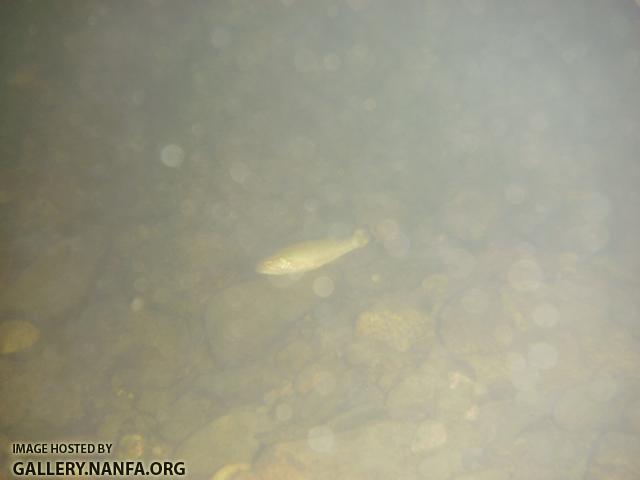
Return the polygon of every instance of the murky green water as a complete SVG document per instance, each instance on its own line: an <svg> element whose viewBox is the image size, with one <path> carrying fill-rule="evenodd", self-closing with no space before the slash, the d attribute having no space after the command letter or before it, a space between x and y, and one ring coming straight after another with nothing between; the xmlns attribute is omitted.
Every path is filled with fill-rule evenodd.
<svg viewBox="0 0 640 480"><path fill-rule="evenodd" d="M388 479L495 479L640 479L640 65L640 5L631 0L507 1L494 0L196 1L141 0L136 2L4 2L1 7L0 229L0 478L12 478L12 465L25 460L184 461L187 478L225 480ZM274 252L302 241L348 238L357 229L366 229L370 243L304 275L260 275L255 265ZM58 442L111 443L114 451L104 456L15 454L14 445Z"/></svg>

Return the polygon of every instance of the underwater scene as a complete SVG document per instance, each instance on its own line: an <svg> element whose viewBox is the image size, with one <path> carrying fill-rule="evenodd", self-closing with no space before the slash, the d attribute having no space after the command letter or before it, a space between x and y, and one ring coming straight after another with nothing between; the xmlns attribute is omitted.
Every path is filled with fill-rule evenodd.
<svg viewBox="0 0 640 480"><path fill-rule="evenodd" d="M640 0L5 0L0 5L0 397L0 478L181 478L207 480L640 480Z"/></svg>

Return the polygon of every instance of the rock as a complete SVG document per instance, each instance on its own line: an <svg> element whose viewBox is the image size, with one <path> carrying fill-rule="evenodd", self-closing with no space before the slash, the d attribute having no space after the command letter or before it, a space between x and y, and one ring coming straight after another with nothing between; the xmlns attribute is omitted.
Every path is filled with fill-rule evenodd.
<svg viewBox="0 0 640 480"><path fill-rule="evenodd" d="M425 362L420 368L415 368L400 377L399 381L389 390L386 400L386 406L391 417L397 419L408 419L421 418L435 411L438 404L437 400L441 399L452 391L451 383L448 373L456 371L446 352L439 348L434 348Z"/></svg>
<svg viewBox="0 0 640 480"><path fill-rule="evenodd" d="M97 266L106 250L107 243L103 234L96 230L77 238L62 241L51 246L44 254L25 269L8 287L0 298L0 304L7 310L20 313L28 318L40 320L52 318L62 315L70 308L80 302L90 285Z"/></svg>
<svg viewBox="0 0 640 480"><path fill-rule="evenodd" d="M437 405L440 419L451 421L462 419L472 421L477 417L478 404L484 395L485 391L484 387L462 371L454 370L449 372L447 376L448 382L448 388L443 388L438 396ZM435 372L431 375L438 375Z"/></svg>
<svg viewBox="0 0 640 480"><path fill-rule="evenodd" d="M443 445L447 442L448 435L446 426L442 422L431 420L425 420L418 425L411 446L411 451L415 453L423 453L432 451Z"/></svg>
<svg viewBox="0 0 640 480"><path fill-rule="evenodd" d="M204 395L191 392L186 392L157 415L158 427L158 431L162 434L163 438L177 443L183 440L200 427L202 418L211 418L212 413L216 411L212 401Z"/></svg>
<svg viewBox="0 0 640 480"><path fill-rule="evenodd" d="M205 393L209 398L222 403L235 405L249 403L263 397L267 392L281 384L286 378L276 369L269 365L255 363L242 366L228 368L200 375L194 382L194 387L197 391Z"/></svg>
<svg viewBox="0 0 640 480"><path fill-rule="evenodd" d="M200 342L201 328L198 321L197 330L189 319L174 315L166 315L155 311L143 310L131 316L132 337L138 339L134 348L148 348L160 353L170 363L181 369L188 369L193 361Z"/></svg>
<svg viewBox="0 0 640 480"><path fill-rule="evenodd" d="M126 301L118 296L106 296L95 302L90 302L79 315L70 317L56 332L56 339L65 345L65 356L73 369L74 376L89 370L93 376L98 371L105 372L112 368L114 362L118 355L140 345L137 335L132 334L133 313Z"/></svg>
<svg viewBox="0 0 640 480"><path fill-rule="evenodd" d="M175 414L175 410L171 405L176 401L175 396L177 394L168 388L146 388L138 392L130 399L134 401L135 409L141 413L150 416L154 418L161 419L170 411ZM199 408L194 411L200 413Z"/></svg>
<svg viewBox="0 0 640 480"><path fill-rule="evenodd" d="M118 404L112 403L108 406L116 409L113 413L109 413L102 418L96 429L96 435L100 438L112 443L118 445L123 436L129 434L134 434L140 432L149 432L151 422L147 415L140 415L139 411L135 409L131 402L123 402Z"/></svg>
<svg viewBox="0 0 640 480"><path fill-rule="evenodd" d="M48 429L63 428L81 419L85 415L87 404L87 384L75 377L69 375L69 364L61 353L51 346L47 346L35 355L31 355L22 362L7 362L7 370L0 368L0 404L0 426L19 425L20 432L38 432Z"/></svg>
<svg viewBox="0 0 640 480"><path fill-rule="evenodd" d="M144 297L148 304L158 306L160 311L176 313L184 317L201 317L206 303L212 292L224 286L229 286L229 281L235 275L230 267L237 257L237 247L221 234L204 234L191 231L181 232L167 225L138 225L118 237L118 245L125 259L130 258L124 265L126 280L132 289Z"/></svg>
<svg viewBox="0 0 640 480"><path fill-rule="evenodd" d="M256 436L269 428L270 422L267 415L264 411L257 411L246 408L240 408L217 418L196 431L185 440L177 449L175 453L176 457L184 461L188 469L190 477L197 478L210 476L226 464L235 463L249 463L260 445Z"/></svg>
<svg viewBox="0 0 640 480"><path fill-rule="evenodd" d="M269 480L279 478L326 480L340 478L359 480L375 478L414 478L416 467L411 460L411 445L416 426L409 423L383 421L370 424L357 429L340 433L321 425L310 428L303 439L281 442L263 449L254 462L256 472L271 471L283 471L283 477L267 476ZM285 477L284 472L291 475Z"/></svg>
<svg viewBox="0 0 640 480"><path fill-rule="evenodd" d="M407 376L391 389L387 397L386 406L392 418L410 418L414 415L424 415L429 413L434 406L437 391L441 388L440 381L422 373L414 373Z"/></svg>
<svg viewBox="0 0 640 480"><path fill-rule="evenodd" d="M465 355L465 359L473 370L476 379L479 384L483 385L488 389L503 389L512 385L514 372L510 368L510 355L505 351L495 351L495 352L471 354Z"/></svg>
<svg viewBox="0 0 640 480"><path fill-rule="evenodd" d="M388 305L384 303L379 304L361 313L358 318L356 328L357 334L362 337L369 338L380 342L400 352L408 352L416 343L429 344L435 336L432 322L427 314L413 307L401 305Z"/></svg>
<svg viewBox="0 0 640 480"><path fill-rule="evenodd" d="M278 429L267 434L262 438L267 444L304 435L309 428L318 425L330 426L336 433L354 429L384 416L384 393L370 382L362 372L352 368L347 368L341 361L334 359L313 363L299 373L293 385L287 383L278 391L271 392L268 396L269 405L273 405L273 415L278 421Z"/></svg>
<svg viewBox="0 0 640 480"><path fill-rule="evenodd" d="M121 458L136 459L143 457L146 447L146 441L143 435L136 433L123 435L119 440L116 452Z"/></svg>
<svg viewBox="0 0 640 480"><path fill-rule="evenodd" d="M376 367L386 360L389 355L389 353L380 348L373 342L366 339L358 338L348 347L346 354L346 361L351 365L360 367L363 366L371 369Z"/></svg>
<svg viewBox="0 0 640 480"><path fill-rule="evenodd" d="M353 388L358 388L357 379L351 370L347 370L341 361L325 361L311 364L300 372L295 381L295 389L298 395L297 401L293 403L294 420L298 423L308 424L313 423L322 423L341 412L348 404Z"/></svg>
<svg viewBox="0 0 640 480"><path fill-rule="evenodd" d="M539 387L543 391L552 391L563 388L566 385L574 384L583 380L585 372L581 357L580 347L575 338L570 333L560 333L552 337L548 336L548 342L540 343L534 343L528 347L528 363L541 373ZM554 353L556 354L557 362L549 368L540 368L548 365L552 362ZM552 348L541 348L545 345L549 345Z"/></svg>
<svg viewBox="0 0 640 480"><path fill-rule="evenodd" d="M135 395L140 391L147 388L169 388L186 372L155 348L143 347L138 349L132 349L120 357L111 379L112 386L117 390L121 390L129 394Z"/></svg>
<svg viewBox="0 0 640 480"><path fill-rule="evenodd" d="M315 353L312 345L304 339L294 338L279 350L275 356L275 359L278 370L296 373L300 371L307 363L313 359Z"/></svg>
<svg viewBox="0 0 640 480"><path fill-rule="evenodd" d="M205 319L208 338L212 355L223 364L239 364L262 357L265 351L277 338L289 323L299 318L310 309L315 296L308 282L301 280L286 287L275 287L266 280L256 280L227 288L212 297L208 304Z"/></svg>
<svg viewBox="0 0 640 480"><path fill-rule="evenodd" d="M473 425L473 431L468 433L473 435L476 445L481 445L485 448L491 448L504 449L512 447L514 439L528 427L535 424L548 416L548 405L538 405L533 403L524 405L511 399L505 400L491 400L479 404L475 420L469 424Z"/></svg>
<svg viewBox="0 0 640 480"><path fill-rule="evenodd" d="M11 320L0 323L0 354L8 354L18 352L29 348L39 340L40 333L39 329L29 322L22 320Z"/></svg>
<svg viewBox="0 0 640 480"><path fill-rule="evenodd" d="M593 449L594 434L574 434L560 430L552 422L545 418L541 421L531 423L523 430L510 439L507 444L500 447L501 461L483 462L476 466L481 468L486 466L493 467L500 465L504 467L509 466L506 470L521 472L517 477L529 480L545 478L561 478L569 480L592 478L585 475L585 470L589 461L590 453Z"/></svg>

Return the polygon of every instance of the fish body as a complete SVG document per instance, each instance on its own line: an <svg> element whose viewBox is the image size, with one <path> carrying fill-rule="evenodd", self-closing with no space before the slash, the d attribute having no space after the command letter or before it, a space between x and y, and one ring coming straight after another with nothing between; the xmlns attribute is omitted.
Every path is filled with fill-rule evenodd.
<svg viewBox="0 0 640 480"><path fill-rule="evenodd" d="M274 275L296 274L316 269L331 262L344 255L368 244L369 240L368 234L363 229L357 229L350 238L338 240L329 239L304 242L292 245L277 252L260 262L255 269L258 273Z"/></svg>

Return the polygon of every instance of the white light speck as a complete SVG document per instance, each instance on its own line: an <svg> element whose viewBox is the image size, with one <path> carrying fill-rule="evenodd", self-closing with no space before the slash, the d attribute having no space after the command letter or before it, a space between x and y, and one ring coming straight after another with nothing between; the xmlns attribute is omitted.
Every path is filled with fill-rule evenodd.
<svg viewBox="0 0 640 480"><path fill-rule="evenodd" d="M322 276L315 279L313 283L313 290L315 294L319 297L324 298L331 296L334 290L334 284L331 278L327 276Z"/></svg>
<svg viewBox="0 0 640 480"><path fill-rule="evenodd" d="M375 99L370 97L363 102L363 106L366 111L371 112L375 111L377 107L377 103Z"/></svg>
<svg viewBox="0 0 640 480"><path fill-rule="evenodd" d="M140 298L141 297L137 297L132 300L130 307L132 311L137 312L143 310L145 304L144 299Z"/></svg>
<svg viewBox="0 0 640 480"><path fill-rule="evenodd" d="M161 162L166 166L172 168L179 168L183 164L185 156L184 150L179 146L174 144L170 144L162 148L161 153Z"/></svg>

